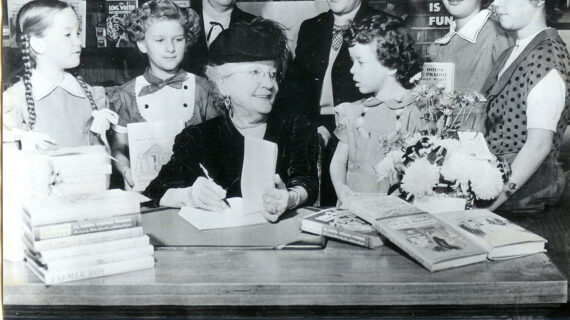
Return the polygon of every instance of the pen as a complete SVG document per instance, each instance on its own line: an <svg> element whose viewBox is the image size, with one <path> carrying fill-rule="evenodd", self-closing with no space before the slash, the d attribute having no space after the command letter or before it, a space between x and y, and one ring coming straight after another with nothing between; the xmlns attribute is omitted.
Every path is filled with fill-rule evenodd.
<svg viewBox="0 0 570 320"><path fill-rule="evenodd" d="M203 165L202 163L199 163L199 165L204 174L205 174L206 178L212 182L214 182L214 181L210 176L207 170ZM231 207L227 199L222 199L223 203L224 202L230 209Z"/></svg>

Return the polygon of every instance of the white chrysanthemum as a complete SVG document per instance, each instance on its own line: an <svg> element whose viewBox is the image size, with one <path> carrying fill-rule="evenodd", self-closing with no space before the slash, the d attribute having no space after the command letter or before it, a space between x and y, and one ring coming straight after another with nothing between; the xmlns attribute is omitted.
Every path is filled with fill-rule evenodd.
<svg viewBox="0 0 570 320"><path fill-rule="evenodd" d="M478 173L471 177L471 188L477 199L488 200L494 199L499 195L503 188L503 184L502 175L499 169L493 166L487 161L480 160L478 161L473 161L474 170Z"/></svg>
<svg viewBox="0 0 570 320"><path fill-rule="evenodd" d="M462 148L460 143L459 140L451 139L441 139L437 141L437 144L447 150L447 155L449 155L459 151Z"/></svg>
<svg viewBox="0 0 570 320"><path fill-rule="evenodd" d="M442 165L441 172L443 178L449 181L456 181L458 184L465 185L469 182L469 180L472 170L471 166L472 158L465 153L462 148L458 148L453 151L448 153L444 162Z"/></svg>
<svg viewBox="0 0 570 320"><path fill-rule="evenodd" d="M420 158L412 163L407 169L403 177L401 186L402 190L418 198L432 193L434 187L439 181L439 171L436 165L432 165L426 158Z"/></svg>
<svg viewBox="0 0 570 320"><path fill-rule="evenodd" d="M404 154L401 150L393 150L386 154L386 156L379 162L373 167L378 177L379 182L387 177L393 176L396 166L402 162L402 158Z"/></svg>

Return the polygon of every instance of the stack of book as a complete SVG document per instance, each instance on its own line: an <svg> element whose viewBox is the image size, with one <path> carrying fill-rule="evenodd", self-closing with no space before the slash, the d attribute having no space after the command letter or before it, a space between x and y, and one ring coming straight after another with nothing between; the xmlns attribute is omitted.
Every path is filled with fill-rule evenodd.
<svg viewBox="0 0 570 320"><path fill-rule="evenodd" d="M154 247L150 245L148 236L144 235L141 224L140 203L146 199L137 193L118 190L107 190L97 193L54 197L54 196L31 200L24 203L24 240L26 247L25 258L28 268L47 285L115 274L154 267Z"/></svg>

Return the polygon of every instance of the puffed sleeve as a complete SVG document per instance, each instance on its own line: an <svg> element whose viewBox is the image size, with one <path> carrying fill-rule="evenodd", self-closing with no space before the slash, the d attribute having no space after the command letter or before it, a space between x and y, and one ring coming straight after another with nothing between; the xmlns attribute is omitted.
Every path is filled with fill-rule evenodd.
<svg viewBox="0 0 570 320"><path fill-rule="evenodd" d="M3 142L12 142L20 139L19 134L14 131L27 130L24 125L23 114L23 108L26 108L25 91L24 86L22 82L18 82L13 86L3 92L2 118L3 130L2 138Z"/></svg>
<svg viewBox="0 0 570 320"><path fill-rule="evenodd" d="M150 205L154 206L158 206L161 199L168 189L190 187L200 174L199 163L202 162L206 147L207 140L203 131L199 126L189 126L176 136L173 148L173 154L169 162L162 167L158 175L147 187L143 194L151 199Z"/></svg>
<svg viewBox="0 0 570 320"><path fill-rule="evenodd" d="M337 122L336 127L334 131L335 136L341 141L348 144L348 130L350 114L350 109L351 103L343 103L338 105L334 108L335 112L336 122Z"/></svg>
<svg viewBox="0 0 570 320"><path fill-rule="evenodd" d="M304 188L308 194L307 204L311 204L316 200L318 193L318 175L317 171L318 149L318 139L317 130L314 124L308 119L306 115L297 115L289 119L291 123L289 133L285 132L281 138L281 148L283 148L282 158L280 162L285 165L279 165L279 173L288 188L299 186Z"/></svg>
<svg viewBox="0 0 570 320"><path fill-rule="evenodd" d="M223 113L223 99L219 93L215 84L202 77L196 75L195 78L195 116L198 115L199 119L198 121L191 120L192 124L197 124L216 117Z"/></svg>
<svg viewBox="0 0 570 320"><path fill-rule="evenodd" d="M106 87L105 89L110 109L119 115L119 121L117 125L113 125L112 130L118 133L127 133L127 124L133 122L141 122L137 119L136 100L134 96L134 81L130 81L120 86Z"/></svg>

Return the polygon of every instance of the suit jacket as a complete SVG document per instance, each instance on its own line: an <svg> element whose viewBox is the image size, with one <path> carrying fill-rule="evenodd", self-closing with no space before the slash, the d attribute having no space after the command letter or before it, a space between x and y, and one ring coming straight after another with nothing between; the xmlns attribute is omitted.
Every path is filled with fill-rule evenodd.
<svg viewBox="0 0 570 320"><path fill-rule="evenodd" d="M197 12L200 18L200 23L201 29L197 41L189 48L182 65L184 69L198 75L204 75L204 67L206 66L208 59L208 48L206 38L207 28L204 28L203 21L203 15L202 0L191 0L191 8ZM229 28L239 22L249 22L257 17L240 9L235 5L231 15Z"/></svg>
<svg viewBox="0 0 570 320"><path fill-rule="evenodd" d="M312 120L319 122L320 106L320 99L324 76L327 68L332 40L332 31L334 23L334 13L330 10L313 18L306 20L301 24L297 41L296 56L286 72L285 80L281 86L275 105L276 112L306 112ZM334 104L337 105L344 102L351 102L359 100L364 97L355 86L350 70L352 63L349 55L347 43L343 43L332 67L332 83ZM387 14L376 10L362 3L356 15L354 21L370 15L377 14L387 16ZM332 133L333 128L329 128Z"/></svg>

